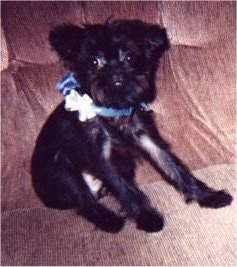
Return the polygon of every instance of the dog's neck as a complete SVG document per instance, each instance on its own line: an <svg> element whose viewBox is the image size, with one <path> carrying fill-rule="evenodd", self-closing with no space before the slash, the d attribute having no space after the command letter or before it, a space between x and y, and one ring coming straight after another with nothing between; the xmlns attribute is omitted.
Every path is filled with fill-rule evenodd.
<svg viewBox="0 0 237 267"><path fill-rule="evenodd" d="M97 106L90 97L86 94L79 94L76 88L81 88L80 83L73 72L69 72L56 86L57 91L61 93L65 98L65 109L68 111L78 111L79 115L79 120L83 122L87 120L97 116L97 115L105 117L116 117L131 116L136 108L132 107L121 109L117 109L109 107ZM145 110L149 110L149 106L145 103L140 103L139 108Z"/></svg>

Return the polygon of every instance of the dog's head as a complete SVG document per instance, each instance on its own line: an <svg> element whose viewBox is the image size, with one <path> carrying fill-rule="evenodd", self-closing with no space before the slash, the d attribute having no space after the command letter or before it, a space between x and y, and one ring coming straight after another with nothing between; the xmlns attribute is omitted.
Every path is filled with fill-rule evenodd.
<svg viewBox="0 0 237 267"><path fill-rule="evenodd" d="M58 53L70 70L76 73L84 91L90 96L97 105L118 108L125 108L136 105L142 102L149 102L153 101L155 96L154 77L158 62L163 52L169 48L167 36L165 30L156 25L147 24L137 20L133 21L124 20L120 20L109 23L92 25L85 25L81 27L69 24L58 26L53 29L50 33L49 39L52 46Z"/></svg>

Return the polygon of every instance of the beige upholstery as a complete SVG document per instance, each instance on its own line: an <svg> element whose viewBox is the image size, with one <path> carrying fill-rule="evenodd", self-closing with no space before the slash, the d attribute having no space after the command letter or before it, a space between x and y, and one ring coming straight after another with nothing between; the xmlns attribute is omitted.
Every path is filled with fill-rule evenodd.
<svg viewBox="0 0 237 267"><path fill-rule="evenodd" d="M166 226L162 232L155 234L146 234L137 230L132 222L127 223L124 230L119 235L109 235L95 229L72 211L57 211L44 208L34 193L29 172L31 155L37 135L50 112L58 105L62 98L55 90L55 85L66 72L55 53L51 50L47 38L51 26L59 23L70 22L78 24L103 22L109 17L131 19L141 19L147 22L160 24L167 29L172 48L163 56L157 75L158 99L153 105L157 120L157 124L163 136L172 146L174 152L206 182L219 188L226 188L235 195L235 171L233 163L235 159L236 97L236 2L206 2L114 1L108 2L94 1L36 2L38 1L20 2L2 1L1 51L2 139L2 265L173 265L236 265L235 239L236 231L234 219L236 211L235 201L230 207L214 211L199 208L196 204L186 206L182 198L173 188L167 185L148 163L140 164L138 171L138 182L151 198L154 205L164 213L166 220ZM113 206L114 201L107 197L104 202Z"/></svg>

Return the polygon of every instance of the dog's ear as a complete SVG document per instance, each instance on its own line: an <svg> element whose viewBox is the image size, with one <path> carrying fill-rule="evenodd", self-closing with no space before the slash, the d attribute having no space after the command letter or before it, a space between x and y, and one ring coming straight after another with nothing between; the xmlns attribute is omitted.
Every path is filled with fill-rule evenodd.
<svg viewBox="0 0 237 267"><path fill-rule="evenodd" d="M157 59L157 57L161 56L164 51L169 49L169 41L167 35L166 30L158 25L153 24L145 23L140 20L118 20L108 24L112 26L112 29L116 29L117 34L123 36L130 38L136 42L136 43L141 45L141 47L145 48L146 55L149 60L153 58Z"/></svg>
<svg viewBox="0 0 237 267"><path fill-rule="evenodd" d="M162 51L168 50L170 46L169 43L169 41L167 35L166 29L160 27L155 25L151 25L153 26L148 26L147 33L146 35L148 43L154 48L157 48Z"/></svg>
<svg viewBox="0 0 237 267"><path fill-rule="evenodd" d="M149 57L154 55L156 54L157 56L162 55L162 53L170 48L169 40L167 34L166 29L162 28L159 27L161 26L155 25L147 25L146 28L146 32L145 37L147 44L147 52Z"/></svg>
<svg viewBox="0 0 237 267"><path fill-rule="evenodd" d="M64 61L68 62L72 62L75 58L76 53L79 49L80 44L80 40L82 40L84 32L84 28L71 24L64 24L62 25L56 26L50 31L49 38L50 43L52 47L59 55Z"/></svg>

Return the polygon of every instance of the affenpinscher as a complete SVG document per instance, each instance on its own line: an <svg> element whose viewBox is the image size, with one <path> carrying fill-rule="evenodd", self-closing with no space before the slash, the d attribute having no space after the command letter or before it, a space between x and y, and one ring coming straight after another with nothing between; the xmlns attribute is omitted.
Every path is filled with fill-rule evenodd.
<svg viewBox="0 0 237 267"><path fill-rule="evenodd" d="M138 188L134 180L137 158L142 157L148 159L170 184L183 193L187 203L197 201L201 207L218 208L231 204L232 198L225 190L216 191L195 178L185 165L174 155L159 134L154 122L152 111L147 107L156 97L155 76L160 57L169 47L166 30L157 25L152 25L136 20L119 20L102 24L78 26L67 24L54 27L50 33L49 39L52 47L59 55L70 72L57 86L58 90L65 95L65 101L57 107L45 124L38 138L32 160L32 173L34 189L45 205L51 208L64 209L77 208L78 213L104 231L115 233L122 229L125 217L106 208L99 200L106 192L112 193L120 202L128 217L134 219L138 228L148 232L155 232L163 229L164 221L162 215L152 207L150 201ZM94 182L91 176L97 179Z"/></svg>

